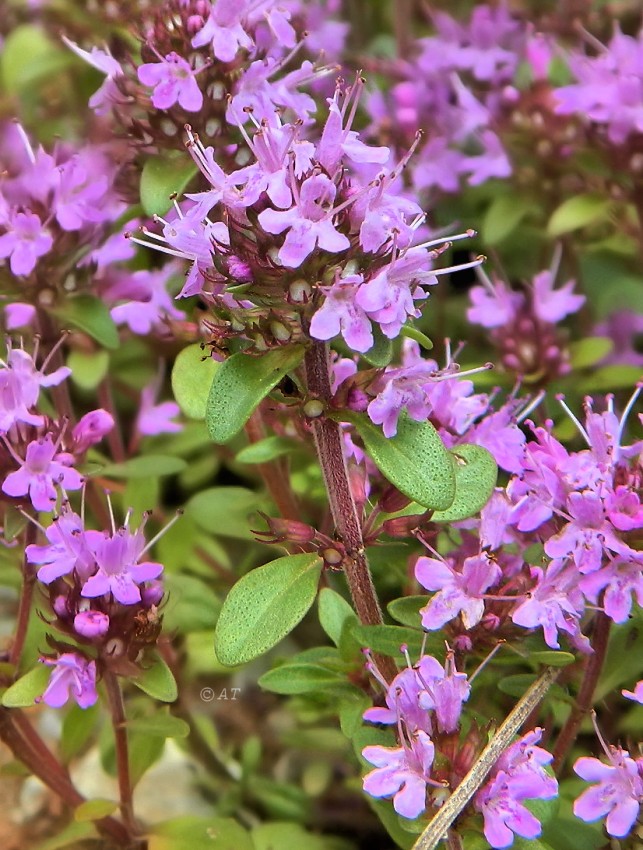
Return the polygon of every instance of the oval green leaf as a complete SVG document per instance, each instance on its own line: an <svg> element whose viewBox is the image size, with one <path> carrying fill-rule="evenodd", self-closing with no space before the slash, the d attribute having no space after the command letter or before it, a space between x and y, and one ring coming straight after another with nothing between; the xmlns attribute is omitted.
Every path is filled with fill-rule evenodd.
<svg viewBox="0 0 643 850"><path fill-rule="evenodd" d="M64 306L52 308L51 312L64 324L68 324L79 329L90 336L106 348L116 350L119 346L119 334L108 307L104 302L90 295L79 295L65 301Z"/></svg>
<svg viewBox="0 0 643 850"><path fill-rule="evenodd" d="M610 199L601 194L586 193L566 199L553 213L547 225L547 234L552 237L557 237L569 232L579 229L597 221L606 218L613 204Z"/></svg>
<svg viewBox="0 0 643 850"><path fill-rule="evenodd" d="M300 622L311 606L316 596L322 561L314 552L283 557L251 571L235 584L226 598L218 620L215 632L215 650L218 658L225 666L234 666L247 662L269 650L281 640Z"/></svg>
<svg viewBox="0 0 643 850"><path fill-rule="evenodd" d="M313 692L326 691L332 686L342 685L352 688L353 686L340 674L318 665L310 664L288 664L281 667L268 671L259 678L258 683L264 689L283 695L290 695Z"/></svg>
<svg viewBox="0 0 643 850"><path fill-rule="evenodd" d="M47 686L51 672L51 668L39 663L37 667L33 668L9 687L2 696L2 705L8 708L13 708L33 706L36 699L42 695Z"/></svg>
<svg viewBox="0 0 643 850"><path fill-rule="evenodd" d="M495 245L507 238L518 226L533 205L531 199L514 194L506 194L498 197L491 203L484 218L482 228L482 236L484 244Z"/></svg>
<svg viewBox="0 0 643 850"><path fill-rule="evenodd" d="M142 671L140 676L129 678L131 682L148 695L163 702L174 702L178 696L177 685L172 672L167 664L159 655L155 653L151 665Z"/></svg>
<svg viewBox="0 0 643 850"><path fill-rule="evenodd" d="M385 437L380 427L373 424L364 414L342 411L341 419L354 425L363 441L368 453L384 476L405 495L426 508L445 511L454 502L456 491L456 480L453 460L434 427L428 422L416 422L403 413L399 418L397 435L391 438Z"/></svg>
<svg viewBox="0 0 643 850"><path fill-rule="evenodd" d="M254 539L251 529L251 515L267 508L266 503L259 494L247 488L230 486L206 489L196 494L185 504L185 513L189 516L204 530L213 534L242 539Z"/></svg>
<svg viewBox="0 0 643 850"><path fill-rule="evenodd" d="M105 377L109 368L109 355L107 351L103 350L92 352L86 352L78 350L74 350L69 353L66 365L72 370L71 379L82 390L90 391L95 389Z"/></svg>
<svg viewBox="0 0 643 850"><path fill-rule="evenodd" d="M119 805L117 802L106 799L98 798L92 800L88 800L78 806L74 811L74 820L77 822L89 822L99 820L108 816L118 809Z"/></svg>
<svg viewBox="0 0 643 850"><path fill-rule="evenodd" d="M238 453L235 459L240 463L251 464L265 463L290 453L301 445L301 444L294 440L286 437L273 436L260 440L245 447Z"/></svg>
<svg viewBox="0 0 643 850"><path fill-rule="evenodd" d="M167 156L150 158L146 161L141 174L140 191L141 203L146 215L163 215L172 207L171 195L182 193L198 169L195 163L188 154L180 154L173 157Z"/></svg>
<svg viewBox="0 0 643 850"><path fill-rule="evenodd" d="M174 363L171 376L171 383L175 399L184 414L191 419L200 420L205 420L207 398L215 373L221 364L205 354L200 344L193 344L183 349L178 355Z"/></svg>
<svg viewBox="0 0 643 850"><path fill-rule="evenodd" d="M234 354L223 363L214 376L207 401L205 419L209 434L214 442L221 444L226 443L241 430L256 407L290 370L296 367L303 358L304 350L302 346L289 346L270 351L257 357L241 353Z"/></svg>
<svg viewBox="0 0 643 850"><path fill-rule="evenodd" d="M425 595L414 595L393 600L387 604L387 610L391 616L398 622L404 625L418 628L421 624L421 619L420 610L428 605L429 597Z"/></svg>
<svg viewBox="0 0 643 850"><path fill-rule="evenodd" d="M480 446L469 444L464 444L456 447L450 453L454 460L456 487L455 499L450 507L443 511L436 511L431 518L434 522L453 522L462 520L477 514L485 505L493 493L497 480L498 469L494 458L488 450Z"/></svg>
<svg viewBox="0 0 643 850"><path fill-rule="evenodd" d="M318 612L320 624L330 639L338 646L345 623L352 621L357 621L357 617L351 605L337 592L329 588L323 588L319 594L318 603Z"/></svg>
<svg viewBox="0 0 643 850"><path fill-rule="evenodd" d="M137 731L145 735L164 738L184 738L188 736L190 732L190 728L189 724L180 718L174 716L164 712L157 712L156 714L137 718L127 721L126 726L131 731Z"/></svg>

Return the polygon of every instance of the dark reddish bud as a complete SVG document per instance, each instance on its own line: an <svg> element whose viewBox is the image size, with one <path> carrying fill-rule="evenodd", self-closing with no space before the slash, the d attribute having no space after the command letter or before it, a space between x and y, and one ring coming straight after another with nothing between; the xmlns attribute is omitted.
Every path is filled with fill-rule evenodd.
<svg viewBox="0 0 643 850"><path fill-rule="evenodd" d="M401 493L398 489L391 485L385 491L380 499L379 504L382 511L386 513L395 513L405 508L412 501L408 497Z"/></svg>
<svg viewBox="0 0 643 850"><path fill-rule="evenodd" d="M300 544L307 544L312 542L315 538L317 534L316 530L311 526L299 521L280 518L272 518L261 512L259 512L266 522L268 526L268 531L252 531L263 543L275 543L290 542Z"/></svg>
<svg viewBox="0 0 643 850"><path fill-rule="evenodd" d="M425 518L424 514L420 515L414 515L397 517L386 521L382 524L382 529L384 533L392 537L401 538L406 538L412 535L415 530L420 527Z"/></svg>

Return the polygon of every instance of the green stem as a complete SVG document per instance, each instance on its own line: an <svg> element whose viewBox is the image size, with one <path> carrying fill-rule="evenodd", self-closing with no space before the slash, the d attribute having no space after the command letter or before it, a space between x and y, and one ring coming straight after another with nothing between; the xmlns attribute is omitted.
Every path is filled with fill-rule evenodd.
<svg viewBox="0 0 643 850"><path fill-rule="evenodd" d="M9 661L17 671L19 666L28 629L36 578L35 568L29 563L25 554L23 561L22 572L22 582L15 634L9 654ZM37 536L37 527L30 522L26 527L25 546L35 543Z"/></svg>

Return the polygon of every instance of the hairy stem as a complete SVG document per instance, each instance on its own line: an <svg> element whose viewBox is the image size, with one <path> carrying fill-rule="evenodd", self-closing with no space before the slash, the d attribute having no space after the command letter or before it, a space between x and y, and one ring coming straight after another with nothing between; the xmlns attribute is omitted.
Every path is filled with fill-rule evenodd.
<svg viewBox="0 0 643 850"><path fill-rule="evenodd" d="M312 425L316 448L326 487L331 512L336 529L345 547L347 556L343 566L355 608L361 622L366 625L377 625L383 622L381 611L372 579L364 546L361 526L352 494L344 455L340 425L323 415L312 420ZM309 394L328 405L332 396L330 377L329 348L326 344L315 342L306 354L305 369ZM377 659L383 674L388 678L395 676L395 666L392 659Z"/></svg>
<svg viewBox="0 0 643 850"><path fill-rule="evenodd" d="M0 707L0 738L12 752L15 758L27 767L31 773L60 798L69 808L76 808L86 800L74 787L65 769L56 759L46 746L26 717L19 709L9 709ZM131 837L124 825L112 817L106 817L95 823L101 833L112 838L118 847L123 848L131 846Z"/></svg>
<svg viewBox="0 0 643 850"><path fill-rule="evenodd" d="M25 553L22 569L22 584L20 596L15 635L11 647L9 655L9 661L17 671L20 662L28 628L33 598L36 576L34 567L28 563ZM25 547L36 542L37 535L37 527L29 522L26 529Z"/></svg>
<svg viewBox="0 0 643 850"><path fill-rule="evenodd" d="M120 801L121 814L126 827L132 834L136 834L137 828L133 810L133 791L130 772L129 753L124 705L120 685L115 674L110 671L106 671L104 677L110 705L115 741L115 749Z"/></svg>
<svg viewBox="0 0 643 850"><path fill-rule="evenodd" d="M603 666L607 652L611 623L610 619L604 612L598 612L595 621L592 644L593 654L587 657L584 666L583 677L575 704L568 718L559 735L553 750L553 767L556 773L562 769L568 754L578 734L582 722L592 708L594 694Z"/></svg>

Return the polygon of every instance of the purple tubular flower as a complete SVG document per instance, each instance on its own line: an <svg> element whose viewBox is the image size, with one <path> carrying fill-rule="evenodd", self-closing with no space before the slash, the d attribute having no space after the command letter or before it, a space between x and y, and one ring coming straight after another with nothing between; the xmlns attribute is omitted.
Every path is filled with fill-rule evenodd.
<svg viewBox="0 0 643 850"><path fill-rule="evenodd" d="M8 219L1 224L8 231L0 235L0 258L10 258L10 266L12 274L24 276L29 275L34 269L40 257L48 253L53 244L53 239L47 230L45 230L38 215L29 211L12 213Z"/></svg>
<svg viewBox="0 0 643 850"><path fill-rule="evenodd" d="M250 51L254 48L254 42L243 27L241 22L248 10L249 0L216 0L213 4L208 18L204 25L192 39L192 47L201 47L210 43L215 57L222 62L232 62L240 48Z"/></svg>
<svg viewBox="0 0 643 850"><path fill-rule="evenodd" d="M49 544L44 546L33 544L27 546L25 551L28 563L41 565L37 575L39 581L49 584L59 577L66 575L75 570L81 578L87 579L95 569L94 557L88 547L81 518L70 510L64 510L45 531Z"/></svg>
<svg viewBox="0 0 643 850"><path fill-rule="evenodd" d="M76 653L64 653L57 659L41 658L42 663L53 668L48 685L42 696L35 701L42 701L52 708L59 708L66 704L70 697L78 704L80 708L85 709L95 704L98 698L96 687L96 661L91 661Z"/></svg>
<svg viewBox="0 0 643 850"><path fill-rule="evenodd" d="M583 757L577 760L574 766L575 773L587 782L598 783L583 792L575 802L573 810L576 817L589 823L606 816L606 828L609 835L618 838L628 835L638 816L643 795L643 761L631 759L628 751L610 746L610 764L608 765L595 758Z"/></svg>
<svg viewBox="0 0 643 850"><path fill-rule="evenodd" d="M465 628L470 629L480 621L484 613L484 593L501 578L502 570L484 553L478 556L466 558L460 574L443 561L426 557L419 557L415 569L416 580L429 591L438 591L425 608L421 610L423 628L435 631L460 614Z"/></svg>
<svg viewBox="0 0 643 850"><path fill-rule="evenodd" d="M637 682L634 691L622 690L622 695L628 699L630 699L642 704L643 704L643 680Z"/></svg>
<svg viewBox="0 0 643 850"><path fill-rule="evenodd" d="M365 312L357 303L356 294L363 282L362 275L349 275L338 280L326 290L326 297L322 306L314 315L311 322L310 333L316 339L327 340L341 334L351 349L362 353L368 351L374 344L371 324Z"/></svg>
<svg viewBox="0 0 643 850"><path fill-rule="evenodd" d="M28 494L34 508L38 511L48 512L52 510L58 497L53 483L61 484L66 490L76 490L82 487L83 477L69 465L74 459L69 454L57 453L57 447L48 433L43 439L33 441L27 446L26 457L20 469L8 475L2 485L3 492L12 497L20 497Z"/></svg>
<svg viewBox="0 0 643 850"><path fill-rule="evenodd" d="M544 768L552 761L553 756L541 747L536 746L542 736L542 730L537 728L514 743L503 753L495 765L490 779L474 798L474 805L484 816L484 835L493 849L511 846L515 834L531 840L541 834L541 823L524 805L524 801L531 799L550 799L558 794L558 784L556 779L548 774Z"/></svg>
<svg viewBox="0 0 643 850"><path fill-rule="evenodd" d="M363 782L364 791L374 797L378 798L394 796L393 804L396 812L406 818L413 819L419 816L426 807L426 788L430 780L430 770L433 762L435 750L432 742L427 733L420 730L411 735L410 743L402 747L394 748L379 746L367 746L362 753L363 757L377 768L364 777Z"/></svg>
<svg viewBox="0 0 643 850"><path fill-rule="evenodd" d="M89 107L94 110L97 115L103 115L108 112L113 102L118 99L118 91L114 83L115 79L124 74L121 65L111 54L108 50L102 50L93 46L90 51L86 51L64 36L62 36L63 42L78 56L107 77L99 88L92 96L89 101Z"/></svg>
<svg viewBox="0 0 643 850"><path fill-rule="evenodd" d="M334 253L343 251L351 247L347 237L336 230L332 222L332 206L336 193L336 188L332 181L324 174L317 174L306 179L301 185L299 198L296 206L289 210L264 210L258 217L262 228L268 233L277 234L287 231L285 241L279 252L279 261L288 268L298 268L314 250L318 244L320 249Z"/></svg>
<svg viewBox="0 0 643 850"><path fill-rule="evenodd" d="M203 97L195 78L196 72L187 61L173 51L159 62L142 64L138 69L138 77L141 83L154 89L152 96L152 102L155 108L165 110L170 109L177 101L184 110L191 112L198 112L203 104Z"/></svg>
<svg viewBox="0 0 643 850"><path fill-rule="evenodd" d="M96 573L86 581L81 592L82 596L91 598L101 596L111 592L115 600L124 605L134 604L141 601L140 583L158 578L163 570L163 564L152 562L137 563L145 548L145 542L141 527L133 534L124 527L111 536L97 532L87 532L88 544L94 556L98 568Z"/></svg>

